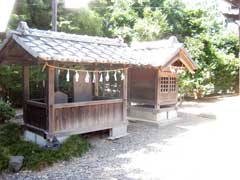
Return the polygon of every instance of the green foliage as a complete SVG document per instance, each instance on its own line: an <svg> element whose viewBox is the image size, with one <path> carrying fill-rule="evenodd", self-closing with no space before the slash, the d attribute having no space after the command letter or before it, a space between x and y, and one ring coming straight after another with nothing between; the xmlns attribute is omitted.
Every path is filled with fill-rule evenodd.
<svg viewBox="0 0 240 180"><path fill-rule="evenodd" d="M5 149L0 146L0 173L5 169L9 168L8 167L8 163L9 159L6 152L5 153Z"/></svg>
<svg viewBox="0 0 240 180"><path fill-rule="evenodd" d="M27 22L29 26L33 28L46 29L50 29L51 27L51 0L22 0L20 1L16 1L16 2L13 14L9 25L11 29L15 29L17 26L19 21L23 20Z"/></svg>
<svg viewBox="0 0 240 180"><path fill-rule="evenodd" d="M169 30L169 26L167 22L166 16L159 10L152 10L149 6L149 0L136 1L132 0L125 1L127 0L121 0L117 1L112 1L113 3L109 7L109 11L104 14L105 30L107 35L112 36L121 36L125 41L125 42L129 43L134 40L153 40L161 38L168 34Z"/></svg>
<svg viewBox="0 0 240 180"><path fill-rule="evenodd" d="M98 14L93 11L84 9L79 9L81 10L70 11L62 10L62 12L59 17L58 27L59 31L67 32L69 33L89 35L96 36L103 36L103 20Z"/></svg>
<svg viewBox="0 0 240 180"><path fill-rule="evenodd" d="M237 35L225 32L228 31L223 27L223 23L221 19L217 18L219 12L204 8L194 9L187 9L181 0L92 0L88 9L66 10L63 5L63 0L60 0L58 8L58 30L78 34L96 35L112 37L121 36L128 44L132 41L158 40L173 35L177 36L178 40L184 43L193 60L197 63L199 68L193 76L188 73L182 74L181 91L187 94L205 94L234 92L236 88L237 72L238 64L236 58L238 54L239 45ZM42 29L51 29L51 0L22 0L17 2L9 25L9 29L15 29L20 20L27 21L30 27ZM14 105L20 105L22 100L21 69L18 67L9 66L0 68L0 94L5 101L9 101ZM31 92L37 92L38 88L42 82L38 80L38 83L30 82L31 88ZM60 86L68 92L67 85L69 84L63 82ZM33 74L30 78L33 79Z"/></svg>
<svg viewBox="0 0 240 180"><path fill-rule="evenodd" d="M90 146L88 142L84 139L77 135L69 137L60 147L58 150L48 150L44 149L33 143L25 141L22 139L19 126L15 124L5 124L0 127L0 170L2 171L8 167L8 161L10 156L15 155L20 155L24 156L24 160L23 167L24 169L39 170L61 160L69 160L70 158L80 156L88 150Z"/></svg>
<svg viewBox="0 0 240 180"><path fill-rule="evenodd" d="M0 123L2 123L9 120L14 117L16 113L15 114L15 109L12 108L10 104L0 100Z"/></svg>
<svg viewBox="0 0 240 180"><path fill-rule="evenodd" d="M89 149L89 144L84 140L80 138L79 137L78 135L74 135L67 139L64 144L60 147L59 151L55 156L62 160L68 160L72 157L74 156L75 157L80 156Z"/></svg>
<svg viewBox="0 0 240 180"><path fill-rule="evenodd" d="M188 51L192 56L193 60L198 64L198 69L192 77L187 73L182 75L180 86L182 88L181 92L186 92L185 95L193 95L201 97L202 95L217 94L232 93L236 91L237 71L237 60L235 56L238 52L237 47L236 49L237 44L236 37L222 34L217 35L212 37L205 33L199 36L194 38L190 37L185 38L185 44ZM217 36L219 38L216 40Z"/></svg>
<svg viewBox="0 0 240 180"><path fill-rule="evenodd" d="M19 66L14 66L8 65L10 66L0 66L0 95L3 99L5 101L9 101L14 106L20 106L22 103L22 68Z"/></svg>
<svg viewBox="0 0 240 180"><path fill-rule="evenodd" d="M158 39L163 38L163 36L167 34L169 31L168 22L167 24L166 16L160 11L152 11L151 8L147 8L146 6L143 11L143 18L138 18L135 23L133 29L135 33L134 38L136 40L154 40Z"/></svg>

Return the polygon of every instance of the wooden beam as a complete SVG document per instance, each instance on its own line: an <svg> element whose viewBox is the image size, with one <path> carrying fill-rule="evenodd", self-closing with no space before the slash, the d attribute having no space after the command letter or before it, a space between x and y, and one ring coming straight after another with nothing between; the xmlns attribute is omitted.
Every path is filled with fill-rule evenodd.
<svg viewBox="0 0 240 180"><path fill-rule="evenodd" d="M37 63L37 61L35 61L31 58L17 57L13 57L9 56L7 57L2 57L1 64L6 65L10 64L21 65L36 65Z"/></svg>
<svg viewBox="0 0 240 180"><path fill-rule="evenodd" d="M123 72L125 77L123 81L122 91L123 93L122 92L123 106L123 121L126 122L127 122L127 91L128 91L127 87L128 73L128 69L124 69Z"/></svg>
<svg viewBox="0 0 240 180"><path fill-rule="evenodd" d="M239 18L238 14L233 14L223 13L223 14L227 19L238 20Z"/></svg>
<svg viewBox="0 0 240 180"><path fill-rule="evenodd" d="M54 68L50 67L47 67L47 78L46 89L46 93L47 111L47 128L50 134L52 134L54 131L54 111L53 106L55 102L55 96L54 83L55 77Z"/></svg>
<svg viewBox="0 0 240 180"><path fill-rule="evenodd" d="M121 103L124 101L121 99L112 99L108 100L101 100L91 101L87 101L72 103L68 103L56 104L54 105L54 109L69 108L78 107L87 106L91 106L105 104L112 104Z"/></svg>
<svg viewBox="0 0 240 180"><path fill-rule="evenodd" d="M32 100L28 100L27 103L28 104L35 106L35 107L46 108L46 104L44 103Z"/></svg>
<svg viewBox="0 0 240 180"><path fill-rule="evenodd" d="M28 101L30 97L29 84L29 66L23 66L23 115L24 123L28 122L27 121L27 101Z"/></svg>
<svg viewBox="0 0 240 180"><path fill-rule="evenodd" d="M48 132L42 129L32 125L25 123L23 126L24 129L32 131L39 135L45 137L43 138L47 138L48 134Z"/></svg>
<svg viewBox="0 0 240 180"><path fill-rule="evenodd" d="M155 71L155 84L154 82L155 88L155 102L154 100L155 104L154 102L154 107L156 110L160 109L160 92L159 94L160 86L160 80L159 82L160 75L160 71L161 70L157 69Z"/></svg>

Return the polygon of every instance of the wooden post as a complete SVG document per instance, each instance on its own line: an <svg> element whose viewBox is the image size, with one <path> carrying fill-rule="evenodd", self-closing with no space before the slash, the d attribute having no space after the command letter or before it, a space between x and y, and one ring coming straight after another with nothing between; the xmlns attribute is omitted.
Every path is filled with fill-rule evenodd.
<svg viewBox="0 0 240 180"><path fill-rule="evenodd" d="M28 101L30 97L29 84L29 66L25 65L27 66L23 66L23 115L24 123L27 123L27 101Z"/></svg>
<svg viewBox="0 0 240 180"><path fill-rule="evenodd" d="M54 83L54 76L55 78L54 68L50 67L47 67L47 77L46 90L46 94L47 112L47 127L48 131L51 135L52 132L53 134L55 121L54 118L54 111L53 106L55 102L55 98Z"/></svg>
<svg viewBox="0 0 240 180"><path fill-rule="evenodd" d="M57 31L57 7L58 3L57 0L52 0L52 29L53 31Z"/></svg>
<svg viewBox="0 0 240 180"><path fill-rule="evenodd" d="M97 72L95 72L95 77L94 90L94 96L99 96L99 73Z"/></svg>
<svg viewBox="0 0 240 180"><path fill-rule="evenodd" d="M127 83L128 88L127 86L128 90L126 91L128 91L127 94L127 101L129 108L131 105L131 71L132 70L128 69L128 78L127 76L128 80L128 85Z"/></svg>
<svg viewBox="0 0 240 180"><path fill-rule="evenodd" d="M158 109L156 110L160 109L160 95L159 97L160 84L159 80L160 76L160 72L159 67L155 72L155 100L154 105L155 103L155 109Z"/></svg>
<svg viewBox="0 0 240 180"><path fill-rule="evenodd" d="M102 96L105 97L105 93L106 83L105 76L105 72L102 73L103 80L102 84L103 82L102 88L103 86L102 92Z"/></svg>
<svg viewBox="0 0 240 180"><path fill-rule="evenodd" d="M125 121L126 123L127 119L127 90L128 92L127 86L127 82L128 78L127 73L128 75L128 69L124 69L124 70L123 72L125 77L122 84L123 84L122 89L123 106L123 121Z"/></svg>

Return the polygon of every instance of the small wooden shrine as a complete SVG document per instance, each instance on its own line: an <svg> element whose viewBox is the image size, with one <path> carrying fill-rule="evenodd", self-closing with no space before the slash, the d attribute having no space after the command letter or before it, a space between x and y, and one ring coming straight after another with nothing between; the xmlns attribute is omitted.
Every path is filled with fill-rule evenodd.
<svg viewBox="0 0 240 180"><path fill-rule="evenodd" d="M133 43L132 48L134 52L134 57L139 59L141 63L147 66L129 68L128 75L128 114L129 118L142 119L147 119L156 121L160 121L176 117L176 113L175 106L178 101L178 74L186 70L190 71L192 73L197 69L196 65L187 53L182 44L177 41L176 37L170 37L169 39L151 42L145 42Z"/></svg>
<svg viewBox="0 0 240 180"><path fill-rule="evenodd" d="M110 138L117 138L127 134L127 65L134 61L128 53L130 49L121 39L115 39L96 37L69 34L58 32L46 31L29 28L25 22L21 22L16 31L11 31L8 35L0 51L0 64L15 64L23 66L23 82L24 92L23 115L24 119L25 137L40 144L44 144L45 140L54 136L60 139L73 134L79 134L102 130L110 130ZM37 84L37 90L43 89L40 97L32 96L31 86L31 82L37 79L30 79L30 75L33 68L38 68L43 73L41 82ZM64 88L61 91L60 84L64 84Z"/></svg>

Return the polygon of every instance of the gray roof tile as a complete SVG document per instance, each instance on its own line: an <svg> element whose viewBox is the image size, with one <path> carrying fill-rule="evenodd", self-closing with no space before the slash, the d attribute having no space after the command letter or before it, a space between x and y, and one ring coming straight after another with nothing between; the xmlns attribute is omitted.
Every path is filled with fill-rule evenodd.
<svg viewBox="0 0 240 180"><path fill-rule="evenodd" d="M144 65L161 66L167 63L179 50L183 48L182 44L177 41L176 38L172 37L168 39L159 41L147 42L133 43L130 49L121 39L117 38L113 39L109 38L97 37L82 35L69 34L61 32L46 31L42 30L32 29L27 27L21 29L22 25L19 25L18 31L12 31L8 37L10 39L11 37L21 46L27 51L35 57L47 61L76 62L93 63L110 63L123 64Z"/></svg>

